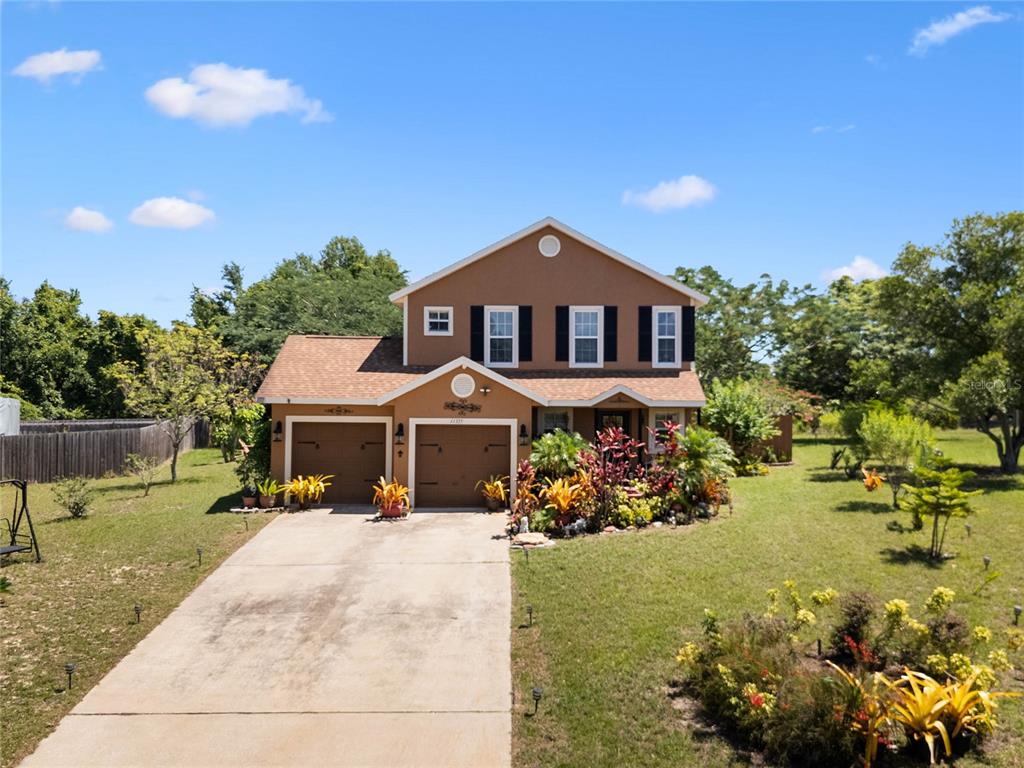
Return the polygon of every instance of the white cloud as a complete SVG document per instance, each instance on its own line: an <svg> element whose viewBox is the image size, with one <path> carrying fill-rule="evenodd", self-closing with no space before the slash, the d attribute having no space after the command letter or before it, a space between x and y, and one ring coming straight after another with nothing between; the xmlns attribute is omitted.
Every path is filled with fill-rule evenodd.
<svg viewBox="0 0 1024 768"><path fill-rule="evenodd" d="M215 218L214 212L196 203L173 197L160 197L145 201L131 212L129 218L131 222L139 226L181 229L188 229L196 227Z"/></svg>
<svg viewBox="0 0 1024 768"><path fill-rule="evenodd" d="M950 39L978 25L988 23L998 23L1010 19L1011 15L1007 13L994 13L989 6L982 5L970 8L939 20L916 32L908 53L914 55L923 56L931 46L941 45Z"/></svg>
<svg viewBox="0 0 1024 768"><path fill-rule="evenodd" d="M856 255L850 263L825 272L824 277L829 283L842 277L847 276L856 281L867 279L877 279L888 275L887 271L871 259L861 255Z"/></svg>
<svg viewBox="0 0 1024 768"><path fill-rule="evenodd" d="M819 125L812 127L811 134L817 134L825 132L831 130L831 126L823 125Z"/></svg>
<svg viewBox="0 0 1024 768"><path fill-rule="evenodd" d="M884 68L884 61L882 55L872 53L868 54L864 57L865 62L875 67L880 68Z"/></svg>
<svg viewBox="0 0 1024 768"><path fill-rule="evenodd" d="M857 127L853 124L847 124L837 128L836 131L839 133L845 133L853 130Z"/></svg>
<svg viewBox="0 0 1024 768"><path fill-rule="evenodd" d="M257 117L279 113L300 114L302 123L327 122L334 118L324 109L321 101L309 98L301 87L285 79L271 79L265 70L236 68L223 63L198 65L189 73L187 81L179 77L163 79L150 86L145 92L146 99L161 112L173 118L189 118L212 127L245 126Z"/></svg>
<svg viewBox="0 0 1024 768"><path fill-rule="evenodd" d="M65 218L65 225L74 230L98 233L102 233L111 229L114 225L102 212L77 205Z"/></svg>
<svg viewBox="0 0 1024 768"><path fill-rule="evenodd" d="M661 182L651 189L639 192L628 190L623 193L622 203L626 205L635 205L657 213L672 209L686 208L695 205L699 206L714 199L718 190L704 178L694 175L684 175L678 179Z"/></svg>
<svg viewBox="0 0 1024 768"><path fill-rule="evenodd" d="M36 54L29 57L11 71L14 75L34 78L43 83L49 83L52 78L62 75L71 75L74 82L80 81L84 74L100 67L101 53L95 50L68 51L65 47L55 51Z"/></svg>

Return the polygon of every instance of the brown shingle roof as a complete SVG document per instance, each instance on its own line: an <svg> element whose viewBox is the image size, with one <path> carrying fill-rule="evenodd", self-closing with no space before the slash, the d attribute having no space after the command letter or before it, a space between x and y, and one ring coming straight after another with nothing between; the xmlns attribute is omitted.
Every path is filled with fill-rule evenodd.
<svg viewBox="0 0 1024 768"><path fill-rule="evenodd" d="M430 372L434 366L402 366L402 342L401 338L375 337L289 336L283 345L256 396L269 399L290 398L293 402L343 399L373 400ZM521 369L496 371L497 376L506 377L547 400L591 400L617 387L624 387L649 400L703 402L704 394L695 371L647 370L631 371L579 370L538 371Z"/></svg>

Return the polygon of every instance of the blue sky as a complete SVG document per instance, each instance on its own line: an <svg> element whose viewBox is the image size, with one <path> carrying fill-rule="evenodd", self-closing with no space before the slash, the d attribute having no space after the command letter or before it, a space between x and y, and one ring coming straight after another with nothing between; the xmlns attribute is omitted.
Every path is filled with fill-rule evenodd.
<svg viewBox="0 0 1024 768"><path fill-rule="evenodd" d="M662 272L709 263L736 280L749 281L764 272L796 282L814 282L860 257L858 274L888 266L904 242L936 242L955 216L1022 208L1024 196L1024 4L536 4L7 3L2 12L2 267L18 295L30 294L43 279L82 291L85 310L141 311L165 323L187 315L190 286L215 287L224 261L237 260L252 281L298 250L314 253L334 234L358 235L371 249L389 248L415 279L550 214Z"/></svg>

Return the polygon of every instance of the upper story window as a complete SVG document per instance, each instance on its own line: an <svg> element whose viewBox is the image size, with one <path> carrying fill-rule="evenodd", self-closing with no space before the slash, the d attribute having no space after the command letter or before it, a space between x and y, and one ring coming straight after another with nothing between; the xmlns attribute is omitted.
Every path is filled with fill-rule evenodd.
<svg viewBox="0 0 1024 768"><path fill-rule="evenodd" d="M570 310L570 367L601 367L603 363L603 340L602 336L603 314L603 307L597 306L572 306Z"/></svg>
<svg viewBox="0 0 1024 768"><path fill-rule="evenodd" d="M486 306L485 311L485 365L492 367L515 367L518 362L518 341L517 337L518 317L518 306Z"/></svg>
<svg viewBox="0 0 1024 768"><path fill-rule="evenodd" d="M653 347L652 353L653 367L665 367L676 368L681 366L681 337L680 333L681 319L681 307L653 307L652 316L653 327L652 331Z"/></svg>
<svg viewBox="0 0 1024 768"><path fill-rule="evenodd" d="M424 334L430 336L451 336L453 333L453 307L428 306L424 308Z"/></svg>

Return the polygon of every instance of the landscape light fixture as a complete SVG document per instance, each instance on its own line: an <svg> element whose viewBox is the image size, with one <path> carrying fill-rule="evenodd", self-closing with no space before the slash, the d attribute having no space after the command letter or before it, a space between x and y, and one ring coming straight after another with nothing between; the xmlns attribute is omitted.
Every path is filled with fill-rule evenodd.
<svg viewBox="0 0 1024 768"><path fill-rule="evenodd" d="M966 523L968 524L965 524L965 528L968 538L970 538L972 530L972 526L970 523Z"/></svg>
<svg viewBox="0 0 1024 768"><path fill-rule="evenodd" d="M988 569L991 563L992 559L989 555L984 555L983 557L983 561L985 570L989 570Z"/></svg>
<svg viewBox="0 0 1024 768"><path fill-rule="evenodd" d="M1022 612L1024 612L1024 608L1021 604L1016 604L1013 609L1014 617L1014 625L1019 625L1019 623Z"/></svg>
<svg viewBox="0 0 1024 768"><path fill-rule="evenodd" d="M395 434L395 445L404 445L405 439L405 432L403 423L399 422Z"/></svg>
<svg viewBox="0 0 1024 768"><path fill-rule="evenodd" d="M536 715L539 707L539 703L543 695L543 689L540 687L534 687L532 690L532 696L534 703L534 707L533 714Z"/></svg>
<svg viewBox="0 0 1024 768"><path fill-rule="evenodd" d="M68 680L68 687L69 691L72 687L72 682L73 674L76 669L76 664L68 662L64 666L64 671L66 672Z"/></svg>
<svg viewBox="0 0 1024 768"><path fill-rule="evenodd" d="M524 446L528 445L529 439L527 428L525 424L521 424L519 431L519 445Z"/></svg>
<svg viewBox="0 0 1024 768"><path fill-rule="evenodd" d="M526 609L528 616L528 625L532 627L533 621L533 614L534 610L532 605L527 605Z"/></svg>
<svg viewBox="0 0 1024 768"><path fill-rule="evenodd" d="M282 423L279 419L275 424L273 432L273 442L280 442L282 439Z"/></svg>
<svg viewBox="0 0 1024 768"><path fill-rule="evenodd" d="M202 559L203 549L201 546L197 546L196 551L198 559L198 565L201 566L202 564Z"/></svg>
<svg viewBox="0 0 1024 768"><path fill-rule="evenodd" d="M136 617L136 623L139 624L141 620L141 613L143 609L141 604L136 603L133 607Z"/></svg>

